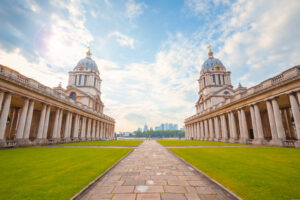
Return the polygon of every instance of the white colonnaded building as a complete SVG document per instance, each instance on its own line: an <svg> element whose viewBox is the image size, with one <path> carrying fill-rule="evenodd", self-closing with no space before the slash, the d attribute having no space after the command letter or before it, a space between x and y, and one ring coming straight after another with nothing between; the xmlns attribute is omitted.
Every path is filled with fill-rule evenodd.
<svg viewBox="0 0 300 200"><path fill-rule="evenodd" d="M100 73L97 64L91 57L91 53L89 49L85 58L81 59L75 67L69 74L69 79L67 89L62 88L60 83L58 87L50 88L32 79L27 77L8 67L0 65L0 147L13 146L23 146L43 144L61 143L75 141L85 141L105 139L114 139L114 134L115 120L103 113L104 104L101 100L101 84Z"/></svg>
<svg viewBox="0 0 300 200"><path fill-rule="evenodd" d="M221 61L213 56L213 52L209 49L208 58L203 64L200 72L199 85L199 98L196 104L196 113L185 120L186 139L218 141L239 143L268 145L281 146L290 146L300 148L300 112L299 108L300 102L300 66L292 67L274 77L268 79L250 88L242 87L241 83L235 90L231 83L230 73L226 68Z"/></svg>

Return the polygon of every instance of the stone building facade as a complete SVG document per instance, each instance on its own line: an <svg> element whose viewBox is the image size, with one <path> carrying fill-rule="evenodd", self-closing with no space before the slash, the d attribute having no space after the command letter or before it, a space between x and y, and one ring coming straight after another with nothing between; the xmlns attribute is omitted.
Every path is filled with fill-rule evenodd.
<svg viewBox="0 0 300 200"><path fill-rule="evenodd" d="M107 115L103 114L103 104L100 97L101 94L100 89L101 81L96 63L90 57L90 51L88 51L87 56L88 61L82 59L76 66L73 71L69 73L69 83L66 90L59 86L52 89L5 66L0 65L0 147L15 145L22 146L41 144L61 143L75 141L85 141L105 139L113 139L114 135L115 120ZM80 75L86 79L81 85L79 79Z"/></svg>
<svg viewBox="0 0 300 200"><path fill-rule="evenodd" d="M293 67L281 73L276 76L266 80L257 85L250 88L241 87L240 83L238 89L233 89L230 79L230 74L219 60L214 58L211 49L208 60L203 64L200 74L199 83L199 98L196 104L197 113L185 120L186 139L204 140L230 142L252 144L265 144L279 146L289 146L300 147L300 112L299 108L300 102L300 66Z"/></svg>

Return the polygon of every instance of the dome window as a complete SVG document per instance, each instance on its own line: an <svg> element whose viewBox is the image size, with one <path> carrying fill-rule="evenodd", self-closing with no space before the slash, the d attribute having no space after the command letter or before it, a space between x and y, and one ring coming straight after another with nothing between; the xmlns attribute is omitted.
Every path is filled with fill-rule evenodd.
<svg viewBox="0 0 300 200"><path fill-rule="evenodd" d="M70 93L70 98L74 100L75 102L77 95L75 92L71 92L73 93Z"/></svg>

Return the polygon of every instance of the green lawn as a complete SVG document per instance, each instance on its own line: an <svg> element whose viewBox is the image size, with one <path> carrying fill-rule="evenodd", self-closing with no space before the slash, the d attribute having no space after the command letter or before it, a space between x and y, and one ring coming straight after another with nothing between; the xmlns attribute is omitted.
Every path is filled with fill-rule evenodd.
<svg viewBox="0 0 300 200"><path fill-rule="evenodd" d="M169 149L190 163L244 199L253 200L283 200L300 199L300 149L283 148L273 147L245 147L241 148L185 148Z"/></svg>
<svg viewBox="0 0 300 200"><path fill-rule="evenodd" d="M156 141L165 146L204 146L221 145L241 145L243 144L235 143L230 143L220 142L208 141L190 140L173 140L161 139L157 139Z"/></svg>
<svg viewBox="0 0 300 200"><path fill-rule="evenodd" d="M23 199L34 200L47 199L52 200L69 199L83 188L89 183L119 160L131 150L130 148L115 149L111 148L99 149L101 148L53 148L24 148L0 150L0 199L5 199L16 200Z"/></svg>
<svg viewBox="0 0 300 200"><path fill-rule="evenodd" d="M61 144L58 145L62 146L118 146L133 147L138 146L141 142L142 144L143 140L109 140L107 141L98 141L80 142L73 143Z"/></svg>

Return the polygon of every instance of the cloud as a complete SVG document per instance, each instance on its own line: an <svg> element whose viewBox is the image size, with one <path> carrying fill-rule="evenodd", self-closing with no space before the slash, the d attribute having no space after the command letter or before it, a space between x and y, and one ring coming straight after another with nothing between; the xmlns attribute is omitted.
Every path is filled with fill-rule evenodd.
<svg viewBox="0 0 300 200"><path fill-rule="evenodd" d="M138 3L134 1L136 0L128 0L126 3L126 16L130 19L136 18L137 17L142 14L143 14L144 11L143 10L147 7L145 3Z"/></svg>
<svg viewBox="0 0 300 200"><path fill-rule="evenodd" d="M111 38L115 38L118 43L122 46L127 46L133 49L134 47L135 40L132 38L130 38L130 37L123 34L117 31L110 33L109 36Z"/></svg>
<svg viewBox="0 0 300 200"><path fill-rule="evenodd" d="M184 3L185 7L189 9L195 15L205 15L210 13L221 6L228 5L230 4L230 0L193 0L185 0Z"/></svg>

